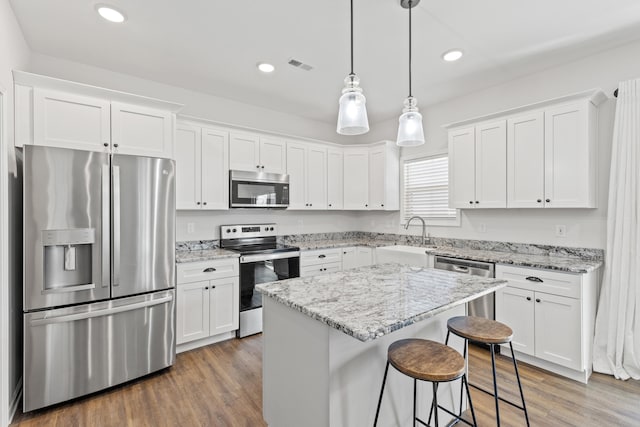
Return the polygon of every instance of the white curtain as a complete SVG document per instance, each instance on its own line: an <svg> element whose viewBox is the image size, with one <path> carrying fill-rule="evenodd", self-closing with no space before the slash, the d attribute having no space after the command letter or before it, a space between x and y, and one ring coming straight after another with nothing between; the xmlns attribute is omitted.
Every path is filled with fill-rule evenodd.
<svg viewBox="0 0 640 427"><path fill-rule="evenodd" d="M620 83L618 93L614 128L609 193L606 255L602 286L595 329L594 352L593 367L595 371L613 375L619 379L640 379L640 175L640 78Z"/></svg>

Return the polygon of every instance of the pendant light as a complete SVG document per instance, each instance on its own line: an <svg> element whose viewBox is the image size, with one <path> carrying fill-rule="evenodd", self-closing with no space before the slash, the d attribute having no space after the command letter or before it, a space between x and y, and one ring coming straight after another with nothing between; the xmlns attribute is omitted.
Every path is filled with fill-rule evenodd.
<svg viewBox="0 0 640 427"><path fill-rule="evenodd" d="M339 110L337 126L337 133L344 135L358 135L363 134L369 131L369 127L366 106L366 101L365 97L362 93L362 89L359 85L359 79L355 74L353 70L353 0L351 0L351 73L344 79L345 86L342 91L342 94L339 101Z"/></svg>
<svg viewBox="0 0 640 427"><path fill-rule="evenodd" d="M396 144L402 147L406 147L422 145L425 142L422 123L422 116L419 112L417 106L417 99L412 96L411 75L412 55L411 51L412 31L411 9L417 5L420 0L401 0L401 7L409 9L409 96L405 99L403 113L400 117Z"/></svg>

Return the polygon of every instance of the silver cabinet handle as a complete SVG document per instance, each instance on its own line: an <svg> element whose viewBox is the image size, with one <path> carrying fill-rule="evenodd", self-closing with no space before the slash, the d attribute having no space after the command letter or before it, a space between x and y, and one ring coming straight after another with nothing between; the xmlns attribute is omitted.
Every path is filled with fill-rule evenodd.
<svg viewBox="0 0 640 427"><path fill-rule="evenodd" d="M122 306L87 312L74 314L51 317L47 317L40 319L35 319L30 322L32 326L46 325L56 323L62 323L79 320L83 320L96 317L102 317L128 311L162 304L170 302L173 298L170 294L166 296L158 299L156 299Z"/></svg>
<svg viewBox="0 0 640 427"><path fill-rule="evenodd" d="M527 276L525 280L539 283L543 283L543 280L537 277L533 276Z"/></svg>
<svg viewBox="0 0 640 427"><path fill-rule="evenodd" d="M110 202L109 198L110 190L110 175L109 164L102 164L102 221L101 244L102 256L102 287L109 287L110 285L110 233Z"/></svg>
<svg viewBox="0 0 640 427"><path fill-rule="evenodd" d="M216 268L210 267L205 269L202 271L205 273L215 272L216 270Z"/></svg>
<svg viewBox="0 0 640 427"><path fill-rule="evenodd" d="M119 286L120 272L120 193L120 166L113 166L113 279L113 286Z"/></svg>
<svg viewBox="0 0 640 427"><path fill-rule="evenodd" d="M468 267L464 266L451 265L454 271L464 272L468 272Z"/></svg>

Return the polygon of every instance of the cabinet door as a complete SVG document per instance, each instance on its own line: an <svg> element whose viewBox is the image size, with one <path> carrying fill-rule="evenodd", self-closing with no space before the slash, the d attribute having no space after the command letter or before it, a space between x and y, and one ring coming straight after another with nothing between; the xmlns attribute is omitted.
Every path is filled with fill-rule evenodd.
<svg viewBox="0 0 640 427"><path fill-rule="evenodd" d="M286 142L280 139L264 137L260 137L260 161L261 171L270 173L285 174L286 172Z"/></svg>
<svg viewBox="0 0 640 427"><path fill-rule="evenodd" d="M201 281L192 283L177 285L177 291L176 326L177 330L176 335L176 342L178 345L186 342L208 337L209 335L209 281Z"/></svg>
<svg viewBox="0 0 640 427"><path fill-rule="evenodd" d="M595 147L593 143L593 136L589 134L589 103L585 102L567 105L545 110L545 197L546 207L568 208L581 207L595 207Z"/></svg>
<svg viewBox="0 0 640 427"><path fill-rule="evenodd" d="M369 210L368 194L369 172L369 152L365 149L356 149L358 150L345 149L344 154L344 209L349 210Z"/></svg>
<svg viewBox="0 0 640 427"><path fill-rule="evenodd" d="M475 155L476 169L475 177L476 187L476 196L475 200L476 208L506 208L506 180L507 176L506 167L507 156L506 155L506 122L503 120L476 126L476 151Z"/></svg>
<svg viewBox="0 0 640 427"><path fill-rule="evenodd" d="M579 300L571 298L541 293L535 293L535 356L576 370L582 370L586 368L581 356L582 341L580 307Z"/></svg>
<svg viewBox="0 0 640 427"><path fill-rule="evenodd" d="M319 146L310 145L307 150L305 167L306 183L306 201L311 209L327 209L327 149Z"/></svg>
<svg viewBox="0 0 640 427"><path fill-rule="evenodd" d="M513 338L512 342L514 350L534 356L535 352L534 311L533 291L506 286L508 287L496 291L496 320L510 326L513 331Z"/></svg>
<svg viewBox="0 0 640 427"><path fill-rule="evenodd" d="M373 264L373 253L372 248L366 247L356 247L357 259L357 266L360 267L365 266L369 266Z"/></svg>
<svg viewBox="0 0 640 427"><path fill-rule="evenodd" d="M474 207L475 197L475 129L471 127L463 129L453 130L449 132L448 141L449 165L449 206L452 208L470 208Z"/></svg>
<svg viewBox="0 0 640 427"><path fill-rule="evenodd" d="M287 173L289 176L289 209L308 209L308 203L306 197L306 156L307 150L305 146L301 144L288 142L287 145Z"/></svg>
<svg viewBox="0 0 640 427"><path fill-rule="evenodd" d="M228 209L229 203L228 197L229 181L228 152L228 145L229 139L227 132L206 128L202 128L202 135L201 163L202 177L202 208L210 210L217 209Z"/></svg>
<svg viewBox="0 0 640 427"><path fill-rule="evenodd" d="M372 148L369 154L369 208L375 210L383 210L385 201L385 146Z"/></svg>
<svg viewBox="0 0 640 427"><path fill-rule="evenodd" d="M343 201L344 181L343 176L344 172L343 167L343 149L328 149L327 160L327 208L330 210L339 209L343 209Z"/></svg>
<svg viewBox="0 0 640 427"><path fill-rule="evenodd" d="M539 111L512 118L507 121L507 208L540 208L544 206L544 113Z"/></svg>
<svg viewBox="0 0 640 427"><path fill-rule="evenodd" d="M355 247L342 248L342 264L343 270L351 269L358 267L357 251Z"/></svg>
<svg viewBox="0 0 640 427"><path fill-rule="evenodd" d="M210 335L216 335L220 333L232 331L238 329L239 321L239 281L238 277L231 277L222 279L210 280L209 285L210 321L209 325Z"/></svg>
<svg viewBox="0 0 640 427"><path fill-rule="evenodd" d="M259 136L251 134L232 133L230 134L229 151L229 166L230 170L260 171L260 149Z"/></svg>
<svg viewBox="0 0 640 427"><path fill-rule="evenodd" d="M176 209L200 209L201 205L201 131L200 127L179 124L176 131L176 145L175 150L176 172Z"/></svg>
<svg viewBox="0 0 640 427"><path fill-rule="evenodd" d="M166 158L173 158L173 116L170 112L142 107L134 105L116 102L111 102L112 147L114 152L121 154Z"/></svg>
<svg viewBox="0 0 640 427"><path fill-rule="evenodd" d="M110 127L110 102L106 100L34 88L33 93L33 143L39 145L93 151L108 151L111 142Z"/></svg>

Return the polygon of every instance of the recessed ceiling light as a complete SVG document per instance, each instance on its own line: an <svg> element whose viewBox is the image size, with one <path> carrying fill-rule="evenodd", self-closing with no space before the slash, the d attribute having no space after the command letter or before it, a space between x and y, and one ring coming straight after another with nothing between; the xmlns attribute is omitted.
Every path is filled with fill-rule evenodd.
<svg viewBox="0 0 640 427"><path fill-rule="evenodd" d="M272 64L266 63L258 63L257 66L260 71L264 73L270 73L274 71L276 69L275 68Z"/></svg>
<svg viewBox="0 0 640 427"><path fill-rule="evenodd" d="M96 9L100 16L106 20L116 23L120 23L124 22L126 18L124 14L118 10L113 7L108 5L101 4L96 6Z"/></svg>
<svg viewBox="0 0 640 427"><path fill-rule="evenodd" d="M446 52L442 55L443 60L448 61L446 62L451 62L459 60L463 55L462 51L458 49L454 49Z"/></svg>

